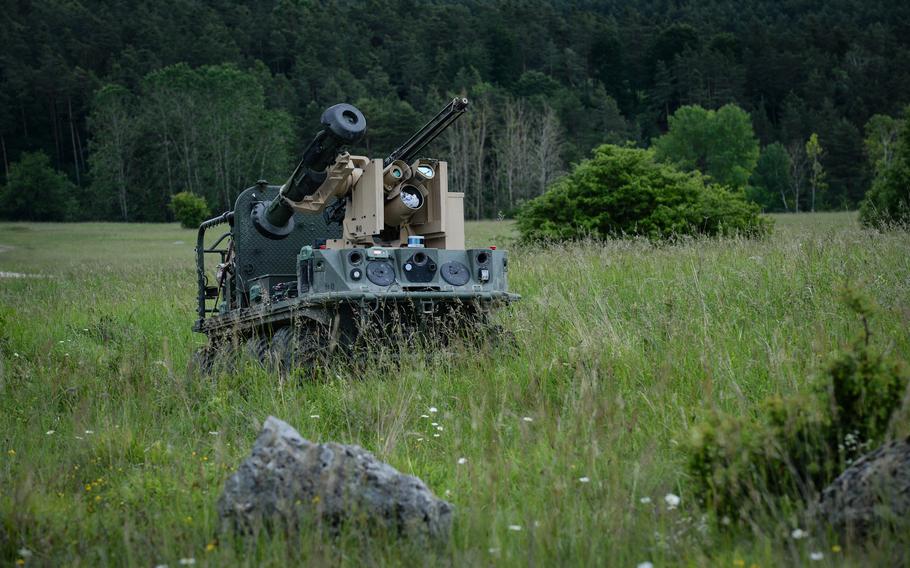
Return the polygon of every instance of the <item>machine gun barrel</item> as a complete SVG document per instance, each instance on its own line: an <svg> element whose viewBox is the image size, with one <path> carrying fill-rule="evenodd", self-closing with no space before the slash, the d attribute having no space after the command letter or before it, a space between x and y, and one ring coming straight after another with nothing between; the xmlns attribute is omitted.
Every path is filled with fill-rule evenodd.
<svg viewBox="0 0 910 568"><path fill-rule="evenodd" d="M402 160L409 164L425 146L431 142L443 131L465 112L468 106L468 98L455 98L444 107L438 114L400 146L391 153L384 161L384 168L396 160Z"/></svg>
<svg viewBox="0 0 910 568"><path fill-rule="evenodd" d="M302 159L286 183L282 186L278 196L271 201L258 204L252 211L254 224L260 233L272 239L282 239L293 230L293 210L287 200L296 202L314 193L326 179L326 170L334 163L344 147L358 142L366 132L366 121L362 113L353 105L341 103L328 108L321 117L323 128L315 137L304 152Z"/></svg>

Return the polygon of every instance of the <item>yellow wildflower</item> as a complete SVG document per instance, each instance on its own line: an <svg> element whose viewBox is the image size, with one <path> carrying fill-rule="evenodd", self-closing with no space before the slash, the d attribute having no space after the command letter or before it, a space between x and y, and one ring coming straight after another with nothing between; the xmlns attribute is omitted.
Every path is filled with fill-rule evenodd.
<svg viewBox="0 0 910 568"><path fill-rule="evenodd" d="M742 559L734 559L733 564L735 566L739 568L741 568L745 566L745 561Z"/></svg>
<svg viewBox="0 0 910 568"><path fill-rule="evenodd" d="M211 552L215 550L216 546L215 542L210 542L206 545L205 550L207 552Z"/></svg>
<svg viewBox="0 0 910 568"><path fill-rule="evenodd" d="M836 544L831 547L832 552L837 553L841 552L842 548L838 545Z"/></svg>

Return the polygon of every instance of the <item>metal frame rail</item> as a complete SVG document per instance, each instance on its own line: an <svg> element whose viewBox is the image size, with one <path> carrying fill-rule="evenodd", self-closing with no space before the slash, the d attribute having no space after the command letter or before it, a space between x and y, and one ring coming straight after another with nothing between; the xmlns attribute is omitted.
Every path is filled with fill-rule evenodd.
<svg viewBox="0 0 910 568"><path fill-rule="evenodd" d="M196 254L197 276L197 313L199 317L196 325L201 326L206 317L206 313L213 313L217 311L217 305L210 310L206 309L206 298L207 278L205 274L205 254L220 254L222 263L225 261L228 250L215 248L227 238L232 235L231 231L226 232L209 248L205 248L204 239L206 230L212 227L227 223L233 227L234 211L228 211L217 217L204 221L199 227L197 235Z"/></svg>

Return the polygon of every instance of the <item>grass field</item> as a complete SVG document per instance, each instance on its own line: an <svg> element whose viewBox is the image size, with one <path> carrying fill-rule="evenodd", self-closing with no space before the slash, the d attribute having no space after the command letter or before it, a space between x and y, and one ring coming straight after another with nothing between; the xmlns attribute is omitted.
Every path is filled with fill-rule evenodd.
<svg viewBox="0 0 910 568"><path fill-rule="evenodd" d="M196 565L283 565L299 561L352 565L394 563L425 565L684 565L744 566L893 564L909 543L890 541L832 552L835 542L821 534L794 541L789 534L802 523L798 516L762 521L743 531L720 530L697 505L688 486L681 443L691 426L713 407L750 415L767 394L803 392L829 352L859 333L858 321L837 300L837 289L848 283L863 289L883 307L873 324L874 339L907 357L910 349L910 234L861 231L850 213L776 217L775 235L765 240L694 240L667 247L636 240L580 244L549 249L518 247L509 222L469 223L469 244L511 246L510 285L524 299L500 319L517 337L517 349L404 360L398 375L379 368L358 374L336 365L331 378L299 384L284 382L253 366L235 374L202 379L187 372L187 359L203 338L192 333L195 295L193 252L195 232L168 225L76 224L0 224L0 271L42 276L0 280L0 564L180 566L180 559L195 559ZM219 534L215 504L225 478L248 453L260 423L270 414L288 421L310 440L360 444L402 471L416 475L457 506L453 537L445 549L428 551L353 535L334 543L309 534L295 540L277 536L250 543ZM440 437L422 416L432 405L439 409ZM663 501L667 492L681 496L680 506L670 511ZM810 552L824 552L822 561L809 561Z"/></svg>

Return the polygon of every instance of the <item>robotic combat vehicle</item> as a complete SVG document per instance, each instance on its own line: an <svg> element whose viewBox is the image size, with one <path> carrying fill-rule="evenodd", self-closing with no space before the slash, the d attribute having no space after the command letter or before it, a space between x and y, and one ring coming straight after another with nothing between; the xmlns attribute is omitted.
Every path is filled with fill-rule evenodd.
<svg viewBox="0 0 910 568"><path fill-rule="evenodd" d="M201 223L197 236L198 318L193 329L208 336L208 344L194 355L194 363L206 373L222 354L244 352L263 363L287 370L319 364L335 351L353 352L366 338L404 333L397 337L431 337L442 342L459 330L491 329L488 317L492 308L519 298L507 288L508 254L494 247L464 250L463 193L448 192L447 162L419 156L422 149L467 110L468 100L458 97L384 160L350 154L344 148L356 144L366 132L366 119L352 104L338 104L326 109L321 118L322 126L289 179L281 187L262 181L240 193L233 210ZM206 248L205 231L222 224L230 228ZM206 254L219 258L211 281L205 268Z"/></svg>

